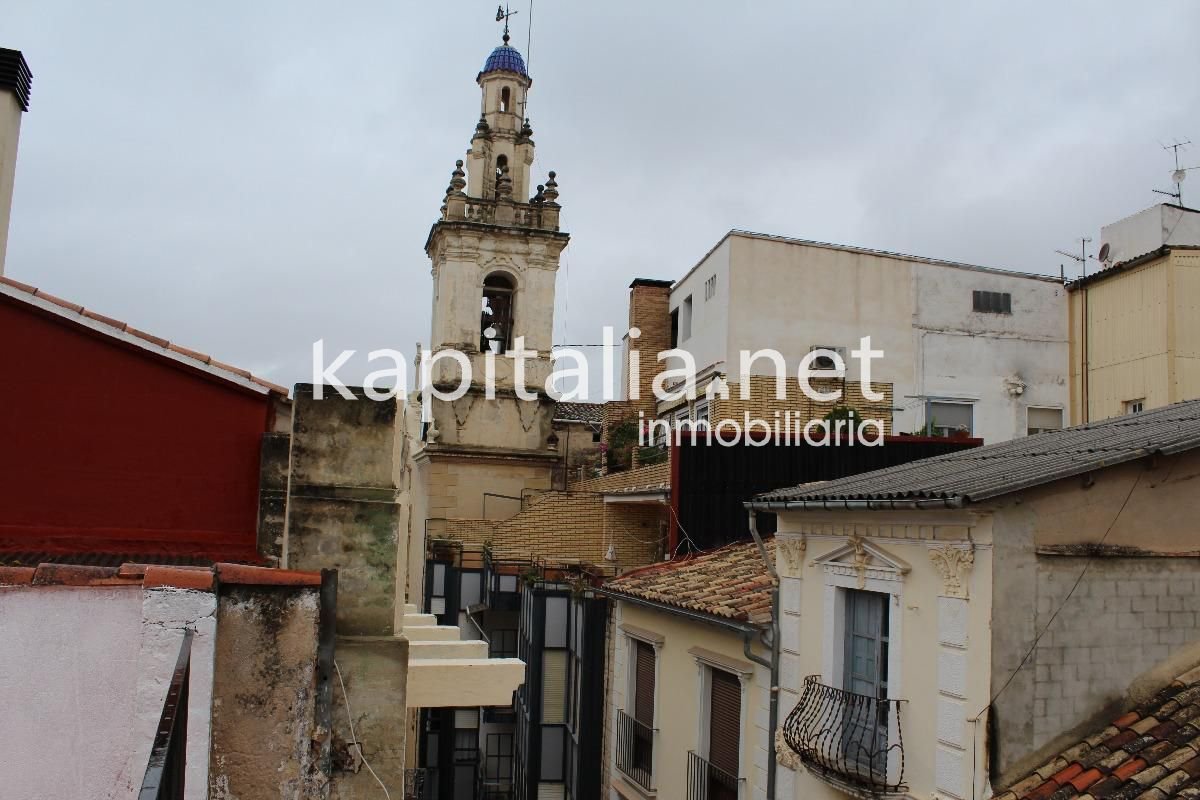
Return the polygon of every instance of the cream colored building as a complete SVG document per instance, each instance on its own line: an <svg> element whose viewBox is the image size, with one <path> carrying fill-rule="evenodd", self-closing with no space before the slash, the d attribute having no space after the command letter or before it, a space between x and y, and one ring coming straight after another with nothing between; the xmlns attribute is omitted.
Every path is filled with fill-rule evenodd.
<svg viewBox="0 0 1200 800"><path fill-rule="evenodd" d="M767 735L770 662L769 634L772 585L762 554L753 542L741 542L683 561L668 562L637 570L607 583L604 591L614 602L607 717L607 797L637 800L652 797L697 800L742 800L764 796L769 752ZM774 545L768 541L766 551L769 558Z"/></svg>
<svg viewBox="0 0 1200 800"><path fill-rule="evenodd" d="M1200 212L1163 203L1101 229L1103 269L1068 284L1070 299L1070 340L1071 419L1078 424L1200 397Z"/></svg>
<svg viewBox="0 0 1200 800"><path fill-rule="evenodd" d="M24 112L28 111L32 78L28 65L20 51L0 47L0 275L3 275L9 228L21 119Z"/></svg>
<svg viewBox="0 0 1200 800"><path fill-rule="evenodd" d="M862 408L869 415L891 412L889 432L915 432L932 425L940 434L962 429L991 443L1026 435L1031 430L1063 426L1068 397L1064 366L1067 359L1066 294L1059 279L920 257L734 230L727 234L671 288L669 305L675 344L691 353L702 380L722 374L736 398L740 376L740 352L773 348L783 355L793 391L798 362L814 348L834 349L847 361L849 379L857 383L860 373L851 354L865 335L886 355L873 362L872 381L890 393L883 409ZM772 361L756 359L749 373L756 379L752 398L775 389L758 376L774 375ZM702 416L710 411L702 399L689 413ZM677 414L676 404L661 403L659 413Z"/></svg>
<svg viewBox="0 0 1200 800"><path fill-rule="evenodd" d="M1194 401L1100 423L1002 443L829 482L771 492L747 506L778 515L776 563L781 579L781 729L776 738L778 799L866 796L980 798L1009 786L1123 703L1134 684L1146 695L1166 685L1198 656L1200 571L1190 554L1200 549L1194 481L1200 474L1200 402Z"/></svg>

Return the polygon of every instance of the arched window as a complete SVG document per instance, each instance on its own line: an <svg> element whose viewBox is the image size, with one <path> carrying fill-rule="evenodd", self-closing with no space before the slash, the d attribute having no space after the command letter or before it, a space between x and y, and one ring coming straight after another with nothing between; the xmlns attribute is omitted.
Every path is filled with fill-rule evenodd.
<svg viewBox="0 0 1200 800"><path fill-rule="evenodd" d="M484 352L490 350L495 353L501 353L508 350L512 343L514 284L508 276L500 273L493 273L484 280L482 306L480 350Z"/></svg>
<svg viewBox="0 0 1200 800"><path fill-rule="evenodd" d="M509 87L503 87L501 91L500 100L500 112L508 112L510 107L510 91Z"/></svg>

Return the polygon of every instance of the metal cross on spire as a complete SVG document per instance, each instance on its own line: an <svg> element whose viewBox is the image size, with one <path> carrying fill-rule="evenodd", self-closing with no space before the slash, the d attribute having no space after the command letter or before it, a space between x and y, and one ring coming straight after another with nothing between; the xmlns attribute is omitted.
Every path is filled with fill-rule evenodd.
<svg viewBox="0 0 1200 800"><path fill-rule="evenodd" d="M497 22L504 21L503 43L507 45L510 40L509 29L509 18L520 11L510 11L508 5L498 6L495 18Z"/></svg>

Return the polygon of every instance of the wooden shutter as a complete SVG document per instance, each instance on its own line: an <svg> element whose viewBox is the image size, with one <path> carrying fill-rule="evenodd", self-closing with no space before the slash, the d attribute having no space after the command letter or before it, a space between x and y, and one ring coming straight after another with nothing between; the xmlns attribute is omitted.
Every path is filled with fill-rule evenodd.
<svg viewBox="0 0 1200 800"><path fill-rule="evenodd" d="M740 756L741 686L738 676L712 668L710 685L709 742L709 763L734 776L738 776Z"/></svg>
<svg viewBox="0 0 1200 800"><path fill-rule="evenodd" d="M635 644L635 665L634 718L639 722L648 727L653 728L654 724L655 670L655 658L653 646L637 640Z"/></svg>

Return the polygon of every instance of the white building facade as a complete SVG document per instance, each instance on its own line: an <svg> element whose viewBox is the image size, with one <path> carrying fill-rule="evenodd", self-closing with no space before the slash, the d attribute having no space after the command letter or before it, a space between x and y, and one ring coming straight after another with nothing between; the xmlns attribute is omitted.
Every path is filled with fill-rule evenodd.
<svg viewBox="0 0 1200 800"><path fill-rule="evenodd" d="M846 358L848 379L858 380L859 365L850 355L865 335L884 356L873 361L871 380L893 385L892 431L949 434L958 430L993 443L1064 425L1069 393L1066 377L1068 345L1066 292L1059 279L912 256L731 230L705 257L672 287L670 303L675 343L693 355L701 382L716 373L735 383L741 372L740 352L772 348L784 355L793 388L800 360L814 348L834 349ZM750 375L773 375L773 364L765 358L754 361Z"/></svg>

